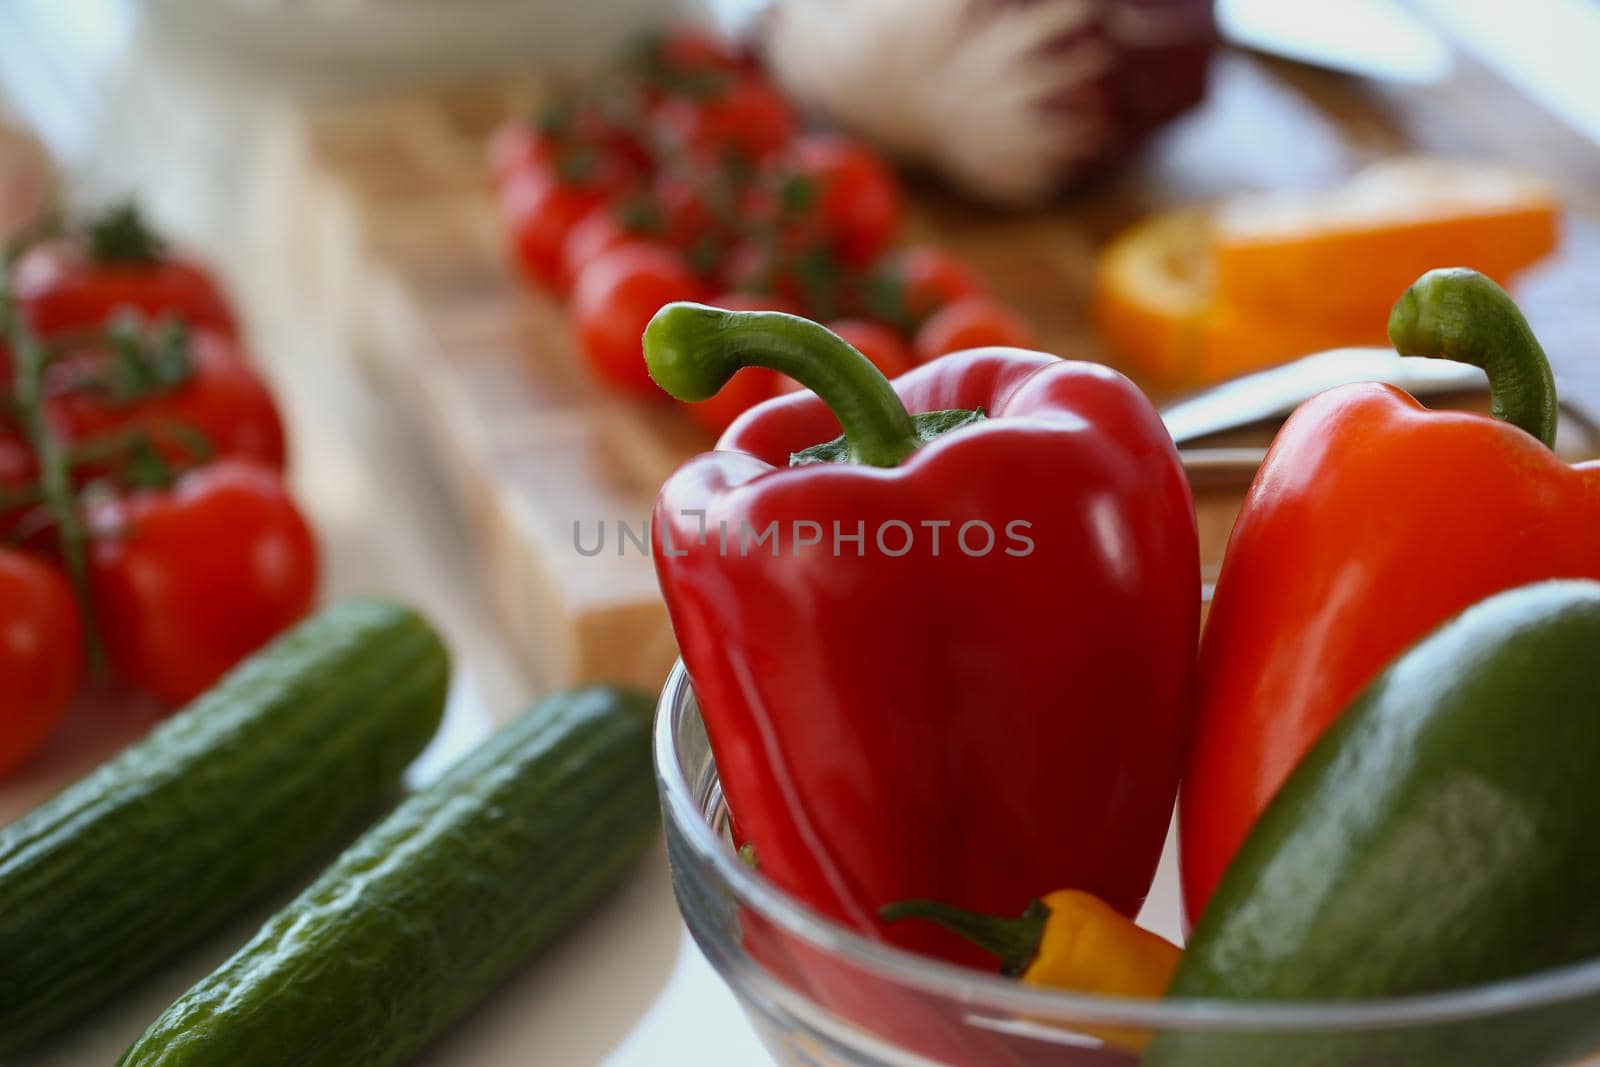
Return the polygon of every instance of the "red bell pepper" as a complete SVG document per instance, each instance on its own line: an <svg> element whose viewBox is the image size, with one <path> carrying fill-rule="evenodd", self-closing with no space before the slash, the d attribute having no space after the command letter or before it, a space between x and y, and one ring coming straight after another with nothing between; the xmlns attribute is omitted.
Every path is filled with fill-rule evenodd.
<svg viewBox="0 0 1600 1067"><path fill-rule="evenodd" d="M885 927L877 910L892 901L927 896L984 912L1018 912L1047 886L1082 887L1131 916L1147 894L1167 826L1187 737L1198 620L1198 553L1191 495L1174 446L1149 402L1123 377L1103 367L1005 348L951 355L890 382L844 340L797 316L676 304L660 311L645 334L645 355L657 384L684 401L705 400L743 366L771 367L813 389L764 403L734 423L715 451L690 460L663 487L654 510L654 558L677 638L698 697L729 806L767 876L817 909L865 934L952 959L984 963L987 957L931 923Z"/></svg>
<svg viewBox="0 0 1600 1067"><path fill-rule="evenodd" d="M1390 320L1390 337L1401 352L1478 364L1489 373L1493 415L1426 411L1411 397L1390 385L1360 384L1329 390L1301 406L1278 433L1246 499L1230 540L1201 647L1197 733L1180 800L1181 862L1188 915L1197 920L1232 855L1297 762L1357 692L1390 660L1452 615L1496 592L1550 577L1600 577L1600 463L1569 466L1552 453L1557 407L1550 367L1524 318L1499 286L1476 272L1457 270L1426 274L1400 299Z"/></svg>

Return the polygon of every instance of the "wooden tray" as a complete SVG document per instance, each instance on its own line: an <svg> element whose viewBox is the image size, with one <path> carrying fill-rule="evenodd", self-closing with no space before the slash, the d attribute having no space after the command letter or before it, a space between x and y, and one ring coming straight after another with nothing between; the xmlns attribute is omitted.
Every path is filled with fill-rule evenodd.
<svg viewBox="0 0 1600 1067"><path fill-rule="evenodd" d="M349 336L379 387L392 391L425 440L469 521L472 544L496 610L533 669L550 685L601 679L658 687L675 653L649 559L633 548L617 555L616 523L639 528L664 477L710 441L673 407L617 397L587 378L560 305L521 286L507 267L485 173L484 148L492 127L530 104L536 88L529 82L432 90L411 96L314 109L296 114L284 137L287 200L308 288L322 306L344 308ZM1327 184L1379 154L1416 148L1528 160L1525 142L1542 130L1562 149L1544 169L1586 207L1595 195L1588 179L1596 154L1573 151L1570 135L1514 96L1497 101L1501 132L1516 130L1517 144L1496 144L1457 112L1488 76L1465 65L1453 85L1396 96L1343 79L1230 53L1219 60L1208 106L1172 129L1115 183L1046 212L997 217L924 189L915 190L907 240L935 240L970 260L996 291L1036 323L1047 349L1078 358L1105 358L1090 329L1086 302L1096 246L1112 231L1145 212L1255 186ZM1563 370L1576 370L1588 395L1600 399L1600 378L1581 350L1600 336L1594 300L1600 246L1587 223L1574 223L1565 254L1520 293ZM1203 560L1212 569L1220 559L1243 489L1239 479L1213 476L1196 481ZM601 520L609 527L608 551L588 558L575 548L575 523L589 545ZM1260 446L1260 433L1222 443Z"/></svg>

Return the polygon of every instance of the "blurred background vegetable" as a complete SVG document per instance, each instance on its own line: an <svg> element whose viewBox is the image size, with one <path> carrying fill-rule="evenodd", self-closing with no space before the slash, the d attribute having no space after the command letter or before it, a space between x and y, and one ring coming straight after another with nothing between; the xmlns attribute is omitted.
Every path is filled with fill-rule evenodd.
<svg viewBox="0 0 1600 1067"><path fill-rule="evenodd" d="M932 170L964 192L990 202L1033 205L1123 155L1154 127L1200 102L1214 36L1211 0L778 0L761 23L760 37L777 79L798 101L874 142L901 161Z"/></svg>
<svg viewBox="0 0 1600 1067"><path fill-rule="evenodd" d="M1384 342L1389 306L1414 277L1440 264L1468 265L1507 285L1556 248L1560 204L1549 185L1526 171L1501 165L1412 156L1373 165L1339 186L1313 191L1240 194L1208 210L1187 208L1149 217L1117 235L1100 256L1095 286L1095 314L1102 338L1115 357L1140 376L1162 387L1190 387L1210 383L1322 349Z"/></svg>

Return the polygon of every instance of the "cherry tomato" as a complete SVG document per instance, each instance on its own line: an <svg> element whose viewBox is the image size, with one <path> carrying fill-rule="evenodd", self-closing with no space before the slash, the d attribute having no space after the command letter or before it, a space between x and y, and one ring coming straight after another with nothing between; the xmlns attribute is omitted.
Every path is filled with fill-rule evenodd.
<svg viewBox="0 0 1600 1067"><path fill-rule="evenodd" d="M96 259L87 243L80 239L62 239L33 246L18 259L13 268L12 291L17 305L33 328L43 336L100 326L120 309L133 309L151 318L170 314L193 326L201 326L231 335L237 332L236 321L229 304L207 270L190 261L164 252L144 262L109 262Z"/></svg>
<svg viewBox="0 0 1600 1067"><path fill-rule="evenodd" d="M185 473L171 489L139 491L89 509L91 582L102 636L113 668L123 680L176 706L200 694L236 663L310 611L319 575L314 538L275 471L256 465L228 459Z"/></svg>
<svg viewBox="0 0 1600 1067"><path fill-rule="evenodd" d="M714 435L719 435L744 411L790 388L798 388L798 383L767 368L747 367L737 372L721 390L709 400L685 404L686 409L693 420ZM748 293L729 293L708 302L712 305L728 310L745 311L769 310L799 315L799 310L791 303L779 297Z"/></svg>
<svg viewBox="0 0 1600 1067"><path fill-rule="evenodd" d="M586 214L569 232L563 246L562 257L562 285L570 293L584 267L598 257L622 245L642 239L640 235L630 231L618 217L616 212L609 204L603 204Z"/></svg>
<svg viewBox="0 0 1600 1067"><path fill-rule="evenodd" d="M752 240L745 240L737 243L729 252L722 266L721 277L732 290L760 295L773 295L797 306L802 306L801 296L791 279L782 277L778 258L775 253Z"/></svg>
<svg viewBox="0 0 1600 1067"><path fill-rule="evenodd" d="M985 287L974 271L962 260L934 246L912 246L894 253L883 266L882 279L887 288L891 321L905 322L913 329L946 305L970 297L985 295Z"/></svg>
<svg viewBox="0 0 1600 1067"><path fill-rule="evenodd" d="M38 475L37 464L32 450L20 432L10 429L0 429L0 497L7 501L0 504L0 538L28 540L24 547L46 549L47 545L37 545L27 538L30 528L37 525L35 520L41 513L42 504L36 501L17 501L19 495L27 493L36 483Z"/></svg>
<svg viewBox="0 0 1600 1067"><path fill-rule="evenodd" d="M676 75L697 74L712 72L738 72L744 65L743 60L719 39L704 31L691 27L679 27L666 32L653 45L653 59L662 70Z"/></svg>
<svg viewBox="0 0 1600 1067"><path fill-rule="evenodd" d="M745 240L734 247L725 260L723 273L725 286L734 291L775 294L815 318L826 318L838 313L847 298L846 288L851 279L830 249L816 244L774 248Z"/></svg>
<svg viewBox="0 0 1600 1067"><path fill-rule="evenodd" d="M489 143L488 160L491 182L494 188L499 189L516 174L535 169L551 160L556 152L552 139L534 123L520 117L505 121L494 132Z"/></svg>
<svg viewBox="0 0 1600 1067"><path fill-rule="evenodd" d="M895 330L887 325L866 319L846 318L827 323L828 328L865 355L874 366L887 377L892 379L910 370L915 362L910 350Z"/></svg>
<svg viewBox="0 0 1600 1067"><path fill-rule="evenodd" d="M704 242L719 236L717 231L722 228L712 202L716 194L714 184L719 180L712 169L687 165L662 170L652 184L651 195L661 215L663 236L667 242L688 256Z"/></svg>
<svg viewBox="0 0 1600 1067"><path fill-rule="evenodd" d="M579 275L572 296L571 311L579 341L594 371L605 381L620 388L643 395L664 396L649 377L643 360L641 336L651 317L667 302L699 299L702 286L681 255L670 248L644 241L620 245L589 263Z"/></svg>
<svg viewBox="0 0 1600 1067"><path fill-rule="evenodd" d="M507 228L513 258L526 277L538 285L553 289L560 285L565 241L576 224L608 199L607 191L596 185L581 185L560 181L548 167L513 174L500 191L500 206Z"/></svg>
<svg viewBox="0 0 1600 1067"><path fill-rule="evenodd" d="M806 210L813 215L820 231L848 265L861 266L870 262L886 245L898 227L903 213L903 198L897 179L883 161L867 147L846 138L826 134L800 137L789 146L781 169L797 180L812 187L812 201Z"/></svg>
<svg viewBox="0 0 1600 1067"><path fill-rule="evenodd" d="M0 777L14 770L40 749L62 719L81 681L84 671L82 626L70 584L64 574L42 558L9 549L0 549L0 679Z"/></svg>
<svg viewBox="0 0 1600 1067"><path fill-rule="evenodd" d="M1027 323L1014 312L985 297L968 297L946 306L929 318L918 331L914 339L914 348L918 362L924 362L955 351L988 346L1031 348L1037 346L1037 337Z"/></svg>
<svg viewBox="0 0 1600 1067"><path fill-rule="evenodd" d="M751 161L764 160L785 146L794 136L797 124L793 111L774 87L758 77L747 76L735 80L722 92L706 98L673 97L660 104L654 114L655 120L675 141L688 150L717 158L733 155Z"/></svg>
<svg viewBox="0 0 1600 1067"><path fill-rule="evenodd" d="M76 353L50 368L46 383L50 412L58 431L73 443L118 430L143 430L165 460L180 465L216 455L251 460L281 470L285 463L285 434L273 396L230 336L198 328L187 335L191 377L175 388L129 402L118 401L100 389L83 389L83 382L104 376L114 356L104 348ZM188 431L197 431L209 446L209 452L197 453ZM80 475L102 474L108 467L91 463Z"/></svg>

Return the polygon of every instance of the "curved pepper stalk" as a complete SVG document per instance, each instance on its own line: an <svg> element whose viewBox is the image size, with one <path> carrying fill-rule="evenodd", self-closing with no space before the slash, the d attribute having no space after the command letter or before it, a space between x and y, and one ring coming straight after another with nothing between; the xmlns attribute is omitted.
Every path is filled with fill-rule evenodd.
<svg viewBox="0 0 1600 1067"><path fill-rule="evenodd" d="M1431 270L1410 286L1395 304L1388 323L1389 338L1400 354L1448 359L1481 367L1488 376L1491 394L1491 414L1532 434L1548 447L1554 447L1559 408L1553 375L1546 355L1518 307L1499 285L1479 272L1464 268Z"/></svg>
<svg viewBox="0 0 1600 1067"><path fill-rule="evenodd" d="M923 443L918 428L887 379L864 355L821 325L800 317L772 311L729 311L695 303L676 302L659 309L643 335L644 354L651 377L670 395L692 403L712 398L741 368L766 367L795 379L826 402L844 430L849 461L880 467L895 467Z"/></svg>

